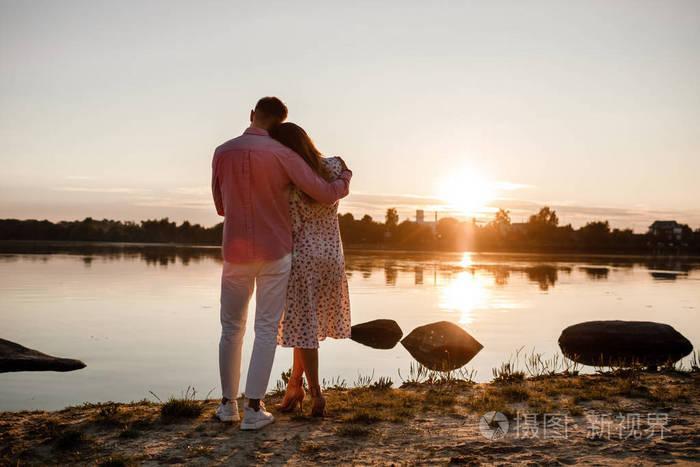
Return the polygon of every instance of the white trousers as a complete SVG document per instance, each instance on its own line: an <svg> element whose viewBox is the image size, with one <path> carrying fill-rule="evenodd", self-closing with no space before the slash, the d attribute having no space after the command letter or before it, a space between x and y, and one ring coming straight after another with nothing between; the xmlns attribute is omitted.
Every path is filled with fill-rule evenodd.
<svg viewBox="0 0 700 467"><path fill-rule="evenodd" d="M219 364L223 398L233 399L237 397L239 388L243 339L246 327L248 305L256 285L256 304L254 330L255 334L254 343L244 393L248 399L262 399L266 393L275 353L278 325L285 306L286 294L291 265L291 253L279 260L240 264L224 262L222 277L220 318L222 330L219 346Z"/></svg>

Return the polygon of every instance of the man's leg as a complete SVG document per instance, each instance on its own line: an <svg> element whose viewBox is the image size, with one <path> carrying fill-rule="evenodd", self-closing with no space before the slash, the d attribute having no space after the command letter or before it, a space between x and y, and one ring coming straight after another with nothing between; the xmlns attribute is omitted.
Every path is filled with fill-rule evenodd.
<svg viewBox="0 0 700 467"><path fill-rule="evenodd" d="M226 399L235 401L239 390L241 360L243 339L245 332L248 305L253 292L255 273L255 266L245 264L235 264L224 262L222 276L221 299L221 307L220 316L222 329L219 347L219 361L222 395Z"/></svg>
<svg viewBox="0 0 700 467"><path fill-rule="evenodd" d="M291 265L291 254L281 259L263 264L258 274L256 281L257 290L256 292L255 339L246 383L245 396L253 402L253 406L265 396L276 349L276 340L279 321L285 306L287 287Z"/></svg>

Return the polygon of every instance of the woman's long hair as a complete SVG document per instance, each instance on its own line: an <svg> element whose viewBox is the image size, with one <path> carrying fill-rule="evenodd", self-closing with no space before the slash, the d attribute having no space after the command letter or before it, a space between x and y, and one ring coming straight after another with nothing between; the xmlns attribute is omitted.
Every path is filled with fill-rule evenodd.
<svg viewBox="0 0 700 467"><path fill-rule="evenodd" d="M301 156L314 171L327 181L331 181L333 176L326 170L322 160L323 158L321 153L315 146L313 142L304 129L293 123L289 122L285 122L270 129L269 133L271 137L288 147Z"/></svg>

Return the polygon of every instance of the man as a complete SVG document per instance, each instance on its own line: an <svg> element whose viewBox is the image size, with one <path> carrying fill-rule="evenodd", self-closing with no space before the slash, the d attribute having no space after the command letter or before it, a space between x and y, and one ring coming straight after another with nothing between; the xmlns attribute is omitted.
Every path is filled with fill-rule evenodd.
<svg viewBox="0 0 700 467"><path fill-rule="evenodd" d="M330 204L347 195L352 172L345 170L338 180L328 183L316 174L299 155L269 137L268 130L287 118L287 107L277 97L263 97L250 114L251 126L239 137L222 144L215 150L212 166L212 191L218 214L224 216L223 245L223 267L220 311L222 330L219 347L219 361L223 400L215 413L221 421L239 421L236 398L239 387L242 346L247 316L248 303L256 286L255 337L244 394L247 399L241 429L254 431L275 421L261 402L266 392L275 352L278 326L284 307L291 262L292 240L289 201L290 186L294 185L319 202Z"/></svg>

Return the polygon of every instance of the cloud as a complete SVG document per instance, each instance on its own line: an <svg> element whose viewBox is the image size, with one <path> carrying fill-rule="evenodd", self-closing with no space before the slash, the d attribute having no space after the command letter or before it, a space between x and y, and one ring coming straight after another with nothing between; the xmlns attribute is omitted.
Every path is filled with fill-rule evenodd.
<svg viewBox="0 0 700 467"><path fill-rule="evenodd" d="M65 177L66 180L89 181L87 180L95 180L97 179L93 176L77 175L70 175Z"/></svg>
<svg viewBox="0 0 700 467"><path fill-rule="evenodd" d="M133 188L121 187L89 187L67 186L53 188L55 191L70 192L102 193L138 193L143 192L146 190Z"/></svg>

